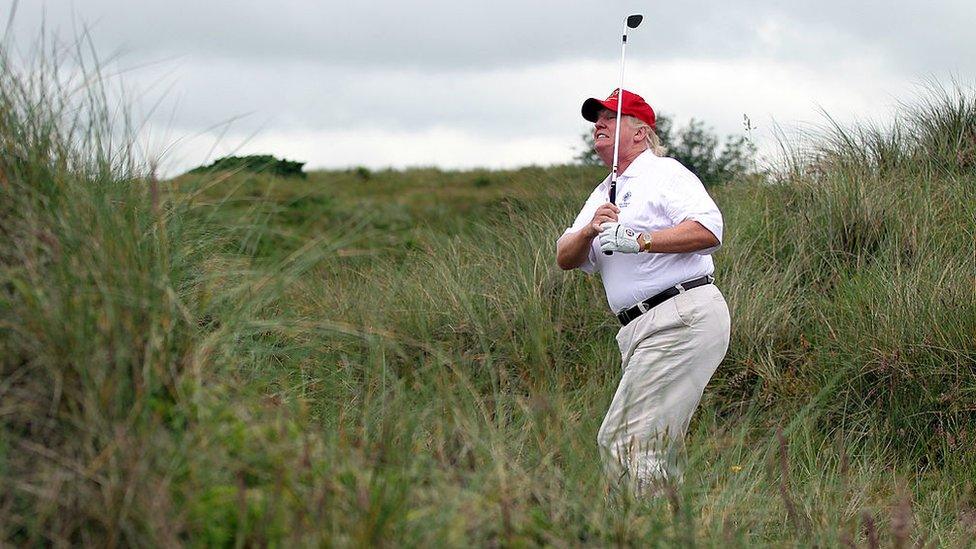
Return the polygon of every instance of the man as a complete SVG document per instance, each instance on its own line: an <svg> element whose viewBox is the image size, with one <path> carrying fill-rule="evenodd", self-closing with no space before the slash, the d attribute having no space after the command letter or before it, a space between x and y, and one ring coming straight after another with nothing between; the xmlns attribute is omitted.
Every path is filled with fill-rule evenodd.
<svg viewBox="0 0 976 549"><path fill-rule="evenodd" d="M616 338L622 357L622 377L597 437L604 465L613 482L625 479L639 494L664 479L681 480L677 459L685 432L706 385L727 351L730 331L729 311L723 296L713 282L712 254L721 244L724 220L698 178L676 160L666 157L655 132L655 111L639 96L624 89L622 96L617 191L617 204L609 203L609 175L591 194L576 219L557 241L557 264L564 270L579 268L588 273L600 272L610 307L622 324ZM591 97L582 104L582 116L593 124L594 149L607 166L612 166L617 103L621 94L616 91L603 101Z"/></svg>

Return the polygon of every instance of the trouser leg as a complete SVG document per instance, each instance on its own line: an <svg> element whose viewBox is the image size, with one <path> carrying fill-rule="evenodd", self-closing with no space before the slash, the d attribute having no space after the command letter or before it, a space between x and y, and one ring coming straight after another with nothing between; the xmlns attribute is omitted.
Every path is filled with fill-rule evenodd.
<svg viewBox="0 0 976 549"><path fill-rule="evenodd" d="M651 482L668 478L679 481L680 475L677 459L686 430L707 383L726 353L729 339L729 319L727 305L718 289L709 285L679 295L644 315L622 329L618 337L622 355L623 375L597 437L610 480L626 479L638 489Z"/></svg>

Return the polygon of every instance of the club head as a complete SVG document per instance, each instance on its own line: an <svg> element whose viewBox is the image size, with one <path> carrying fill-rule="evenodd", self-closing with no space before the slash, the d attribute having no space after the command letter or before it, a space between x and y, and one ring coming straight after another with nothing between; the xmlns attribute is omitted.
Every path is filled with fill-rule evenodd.
<svg viewBox="0 0 976 549"><path fill-rule="evenodd" d="M627 17L626 23L628 28L633 29L637 28L641 23L643 19L643 15L639 14L632 14Z"/></svg>

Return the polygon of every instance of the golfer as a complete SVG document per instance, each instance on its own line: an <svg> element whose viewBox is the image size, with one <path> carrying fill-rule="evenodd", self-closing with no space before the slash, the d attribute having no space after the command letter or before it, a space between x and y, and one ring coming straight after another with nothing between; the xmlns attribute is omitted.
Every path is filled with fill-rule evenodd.
<svg viewBox="0 0 976 549"><path fill-rule="evenodd" d="M722 245L723 217L697 177L677 161L667 157L655 132L655 112L640 96L625 90L622 96L616 205L609 201L610 176L594 189L573 223L557 241L557 263L564 270L579 268L588 273L600 273L610 307L622 325L616 337L622 359L622 377L597 436L605 468L613 484L625 482L640 495L657 489L661 480L681 481L679 458L682 440L705 387L727 351L730 333L728 304L714 283L712 254ZM621 95L617 90L605 100L587 99L582 106L582 116L593 124L594 149L608 167L612 165L617 108Z"/></svg>

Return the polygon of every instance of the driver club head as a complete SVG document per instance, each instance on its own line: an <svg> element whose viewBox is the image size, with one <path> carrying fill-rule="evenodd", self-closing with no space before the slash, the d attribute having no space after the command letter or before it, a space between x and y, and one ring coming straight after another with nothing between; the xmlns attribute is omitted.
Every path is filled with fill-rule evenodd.
<svg viewBox="0 0 976 549"><path fill-rule="evenodd" d="M632 14L627 17L626 23L628 28L633 29L637 28L641 23L643 19L643 15L639 14Z"/></svg>

